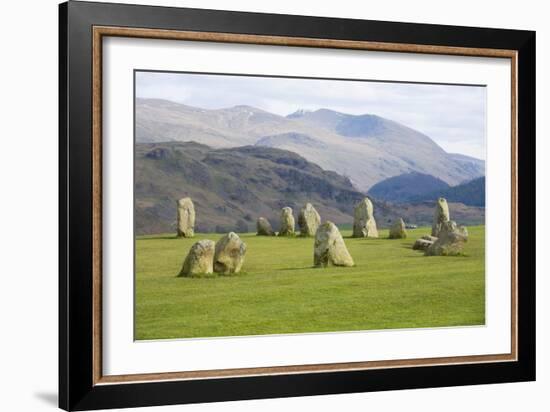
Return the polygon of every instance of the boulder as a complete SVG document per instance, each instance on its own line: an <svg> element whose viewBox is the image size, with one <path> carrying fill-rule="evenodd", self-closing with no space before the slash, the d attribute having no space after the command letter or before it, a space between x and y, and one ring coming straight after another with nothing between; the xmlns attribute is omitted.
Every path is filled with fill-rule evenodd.
<svg viewBox="0 0 550 412"><path fill-rule="evenodd" d="M195 216L195 212L194 205L190 197L186 197L177 201L177 236L190 238L194 236Z"/></svg>
<svg viewBox="0 0 550 412"><path fill-rule="evenodd" d="M433 241L427 240L422 238L415 240L415 242L412 248L415 250L426 250L435 242Z"/></svg>
<svg viewBox="0 0 550 412"><path fill-rule="evenodd" d="M320 215L316 210L311 203L307 203L300 211L298 219L298 224L300 228L300 236L308 237L315 236L316 233L321 221Z"/></svg>
<svg viewBox="0 0 550 412"><path fill-rule="evenodd" d="M295 236L295 220L293 216L293 212L292 208L288 207L284 207L281 211L280 227L279 236Z"/></svg>
<svg viewBox="0 0 550 412"><path fill-rule="evenodd" d="M407 237L407 232L405 226L405 224L402 218L398 218L394 223L390 229L389 236L390 239L402 239Z"/></svg>
<svg viewBox="0 0 550 412"><path fill-rule="evenodd" d="M449 208L447 202L445 198L439 198L436 203L433 220L431 236L438 237L441 229L442 225L450 220Z"/></svg>
<svg viewBox="0 0 550 412"><path fill-rule="evenodd" d="M215 249L215 242L211 240L200 240L192 245L184 261L183 266L178 276L194 276L202 274L209 274L213 273L213 261Z"/></svg>
<svg viewBox="0 0 550 412"><path fill-rule="evenodd" d="M432 242L432 243L436 241L438 238L434 236L428 235L423 235L420 239L426 240Z"/></svg>
<svg viewBox="0 0 550 412"><path fill-rule="evenodd" d="M453 221L443 222L441 226L438 239L434 242L426 249L425 254L428 256L452 256L461 254L464 244L468 238L468 230L463 226L457 226L456 222Z"/></svg>
<svg viewBox="0 0 550 412"><path fill-rule="evenodd" d="M216 243L213 264L213 268L216 273L227 274L231 274L238 273L242 267L247 248L245 243L240 239L238 235L233 232L231 232L224 236Z"/></svg>
<svg viewBox="0 0 550 412"><path fill-rule="evenodd" d="M260 236L274 236L275 234L270 223L266 218L262 217L259 217L257 221L257 235Z"/></svg>
<svg viewBox="0 0 550 412"><path fill-rule="evenodd" d="M354 261L349 253L342 237L338 229L334 223L327 221L319 227L315 235L314 252L314 267L327 267L328 265L341 266L354 266Z"/></svg>
<svg viewBox="0 0 550 412"><path fill-rule="evenodd" d="M367 237L378 238L378 233L376 223L373 212L373 204L369 198L365 198L357 204L354 209L354 214L353 237Z"/></svg>

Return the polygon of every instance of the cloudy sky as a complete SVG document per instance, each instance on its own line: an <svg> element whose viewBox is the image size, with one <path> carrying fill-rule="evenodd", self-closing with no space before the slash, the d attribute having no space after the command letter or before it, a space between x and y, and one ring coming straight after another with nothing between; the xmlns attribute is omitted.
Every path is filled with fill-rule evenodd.
<svg viewBox="0 0 550 412"><path fill-rule="evenodd" d="M428 135L448 152L459 153L485 159L486 87L421 84L391 83L362 81L297 79L262 77L149 72L136 72L136 97L159 98L207 109L216 109L242 105L250 105L274 113L285 116L299 109L312 110L326 108L350 114L374 114L394 120Z"/></svg>

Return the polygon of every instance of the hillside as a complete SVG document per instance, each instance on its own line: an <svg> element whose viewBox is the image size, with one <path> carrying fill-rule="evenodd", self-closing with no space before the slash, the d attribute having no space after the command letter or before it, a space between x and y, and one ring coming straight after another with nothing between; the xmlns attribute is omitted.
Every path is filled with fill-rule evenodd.
<svg viewBox="0 0 550 412"><path fill-rule="evenodd" d="M432 201L440 197L444 197L451 202L459 202L471 206L485 207L485 177L479 177L481 178L474 179L466 183L445 189L432 191L429 193L425 193L412 198L411 201Z"/></svg>
<svg viewBox="0 0 550 412"><path fill-rule="evenodd" d="M138 234L168 232L172 231L175 218L175 200L184 196L190 196L194 201L197 214L197 232L225 232L231 230L243 231L254 230L257 217L265 216L277 227L280 208L290 206L297 212L302 205L309 201L313 203L323 217L340 223L349 221L353 204L363 197L354 189L348 179L333 172L326 171L293 153L272 148L249 146L225 149L215 149L192 142L185 143L171 142L172 143L136 144L136 229Z"/></svg>
<svg viewBox="0 0 550 412"><path fill-rule="evenodd" d="M412 199L418 199L420 196L430 194L437 191L442 191L450 187L448 184L440 179L430 175L412 172L386 179L374 185L368 192L372 197L382 200L399 203L409 202ZM425 200L422 196L421 200Z"/></svg>
<svg viewBox="0 0 550 412"><path fill-rule="evenodd" d="M300 111L284 117L249 106L242 105L224 109L208 110L157 99L138 99L136 101L136 139L138 143L173 141L194 141L216 148L227 148L254 145L271 147L295 152L326 170L331 170L348 177L357 190L365 192L373 185L390 177L412 172L432 175L453 186L484 174L484 161L472 161L447 153L426 135L391 120L370 114L362 115L353 115L322 109L312 112Z"/></svg>
<svg viewBox="0 0 550 412"><path fill-rule="evenodd" d="M225 232L232 230L239 232L254 231L257 217L266 216L277 230L280 209L285 206L293 207L296 217L301 206L308 202L313 203L324 220L331 220L342 226L350 227L353 222L353 205L365 195L355 190L348 178L331 171L327 171L292 152L260 146L248 146L224 149L216 149L193 142L136 144L135 165L135 216L136 234L147 234L173 232L175 227L175 200L185 196L192 196L197 214L196 232ZM386 227L397 217L402 217L408 222L419 224L430 224L433 214L433 201L412 205L398 205L373 199L376 218L380 227ZM482 223L484 209L451 204L454 219L464 224Z"/></svg>

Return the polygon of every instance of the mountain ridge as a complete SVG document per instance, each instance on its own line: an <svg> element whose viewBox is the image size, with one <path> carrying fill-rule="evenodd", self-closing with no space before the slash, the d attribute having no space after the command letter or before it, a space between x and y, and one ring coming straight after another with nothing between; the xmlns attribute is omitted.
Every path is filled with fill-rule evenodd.
<svg viewBox="0 0 550 412"><path fill-rule="evenodd" d="M451 185L455 185L483 174L485 164L459 158L446 152L427 136L395 121L371 114L361 115L351 115L327 109L296 112L287 116L281 116L251 106L243 105L220 109L203 109L159 99L140 99L136 100L136 139L137 143L173 141L199 141L215 148L225 148L252 145L263 145L296 152L327 170L332 170L350 178L357 190L365 192L379 181L408 172L417 172L433 175ZM307 137L303 139L288 139L292 134Z"/></svg>

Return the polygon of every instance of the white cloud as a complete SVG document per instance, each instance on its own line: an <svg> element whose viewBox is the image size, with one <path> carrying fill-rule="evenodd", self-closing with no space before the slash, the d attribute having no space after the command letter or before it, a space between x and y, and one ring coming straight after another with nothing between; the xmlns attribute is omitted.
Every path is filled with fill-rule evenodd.
<svg viewBox="0 0 550 412"><path fill-rule="evenodd" d="M374 114L394 120L428 135L447 151L465 154L484 159L485 151L486 88L477 86L443 85L307 79L194 74L176 73L138 72L136 76L136 95L140 97L165 99L208 109L216 109L238 105L248 105L281 115L286 115L300 108L311 110L326 108L352 114Z"/></svg>

